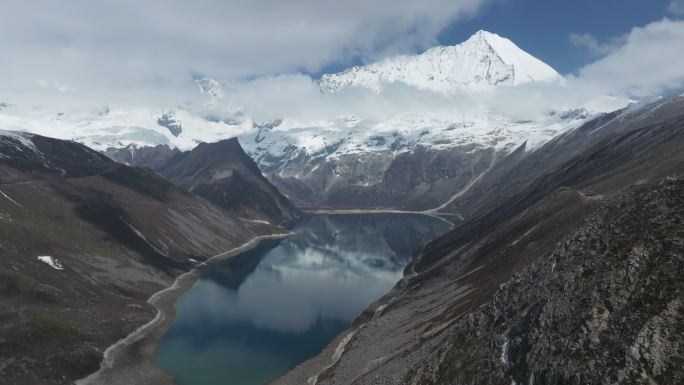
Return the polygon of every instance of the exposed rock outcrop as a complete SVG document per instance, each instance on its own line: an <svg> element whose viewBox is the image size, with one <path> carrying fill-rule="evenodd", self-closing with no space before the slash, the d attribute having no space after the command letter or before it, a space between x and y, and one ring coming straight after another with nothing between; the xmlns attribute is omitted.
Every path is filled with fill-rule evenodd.
<svg viewBox="0 0 684 385"><path fill-rule="evenodd" d="M267 220L277 224L292 222L299 214L298 210L264 177L256 164L243 150L237 139L235 138L212 143L202 143L191 151L178 154L157 170L163 175L176 184L238 215L246 218Z"/></svg>
<svg viewBox="0 0 684 385"><path fill-rule="evenodd" d="M551 254L543 256L529 268L515 275L503 285L489 301L448 328L442 345L415 365L402 381L408 384L639 384L675 384L684 381L684 204L684 178L671 178L652 186L641 186L612 200L588 219L569 237L559 242Z"/></svg>
<svg viewBox="0 0 684 385"><path fill-rule="evenodd" d="M299 214L298 209L265 178L252 159L244 152L237 139L233 138L213 143L202 143L191 151L183 152L164 145L153 147L138 147L131 145L124 148L110 148L105 153L113 159L126 164L149 168L158 172L179 186L189 190L242 217L266 220L276 223L291 223ZM283 184L283 191L291 191L289 187Z"/></svg>
<svg viewBox="0 0 684 385"><path fill-rule="evenodd" d="M446 202L454 195L466 190L471 182L487 171L495 163L497 155L494 149L479 148L475 146L464 146L438 150L419 146L415 150L396 154L391 151L345 154L333 159L322 161L303 156L288 161L286 171L281 175L277 173L271 174L270 179L281 191L302 207L341 209L348 208L377 208L419 211L434 209ZM294 170L298 170L298 176L293 176Z"/></svg>
<svg viewBox="0 0 684 385"><path fill-rule="evenodd" d="M139 147L133 144L123 147L109 147L104 153L112 159L124 164L137 167L146 167L156 171L170 160L174 156L182 152L176 148L172 148L167 145L159 145L152 147Z"/></svg>

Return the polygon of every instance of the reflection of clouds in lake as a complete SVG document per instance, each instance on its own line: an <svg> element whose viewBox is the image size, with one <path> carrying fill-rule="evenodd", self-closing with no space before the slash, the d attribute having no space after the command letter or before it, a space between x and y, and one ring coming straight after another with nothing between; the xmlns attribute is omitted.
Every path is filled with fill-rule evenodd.
<svg viewBox="0 0 684 385"><path fill-rule="evenodd" d="M383 295L400 279L411 252L436 234L446 229L444 223L429 217L387 215L351 216L313 216L299 223L293 230L301 234L282 241L275 247L265 250L256 269L234 287L222 285L224 277L201 280L179 300L180 312L175 324L186 325L245 323L259 329L295 333L305 332L318 323L328 321L349 322L369 304Z"/></svg>
<svg viewBox="0 0 684 385"><path fill-rule="evenodd" d="M401 278L403 268L410 256L410 250L416 249L429 237L434 236L445 224L428 217L378 216L316 216L302 222L295 229L300 235L284 240L277 246L267 251L254 271L248 275L235 291L208 279L201 280L180 299L182 312L176 323L206 324L247 323L259 329L298 333L306 331L321 321L334 321L349 322L370 303L383 295Z"/></svg>
<svg viewBox="0 0 684 385"><path fill-rule="evenodd" d="M185 315L178 322L206 322L219 323L244 321L251 323L254 327L296 333L306 331L319 320L351 321L369 303L383 295L401 276L401 269L386 270L365 264L362 256L345 253L343 258L339 253L334 258L318 249L307 248L296 254L283 254L278 247L271 251L258 267L235 292L209 280L201 280L181 300Z"/></svg>
<svg viewBox="0 0 684 385"><path fill-rule="evenodd" d="M399 215L348 215L342 216L316 216L304 218L292 230L300 234L275 243L269 243L206 270L198 282L176 302L177 316L155 354L158 365L176 376L180 383L235 384L261 384L266 383L319 352L369 304L383 295L400 279L403 269L412 254L421 244L446 230L445 223L430 217Z"/></svg>
<svg viewBox="0 0 684 385"><path fill-rule="evenodd" d="M350 269L356 274L364 276L390 275L398 279L405 264L406 258L400 259L391 251L383 253L356 252L347 250L335 245L314 245L310 246L296 245L288 245L283 247L289 249L287 253L283 253L276 249L263 261L261 265L272 265L277 269L286 268L319 271L335 270L345 272Z"/></svg>

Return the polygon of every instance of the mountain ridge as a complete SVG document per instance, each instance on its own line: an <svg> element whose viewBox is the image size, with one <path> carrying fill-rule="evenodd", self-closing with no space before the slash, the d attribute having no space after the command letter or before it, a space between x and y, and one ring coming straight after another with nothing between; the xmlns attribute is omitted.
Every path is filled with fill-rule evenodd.
<svg viewBox="0 0 684 385"><path fill-rule="evenodd" d="M285 230L266 221L240 217L216 204L176 186L151 170L123 165L79 143L20 132L0 131L0 306L0 317L3 321L0 331L0 382L16 384L68 384L98 369L105 349L154 318L155 312L146 300L153 294L171 284L177 276L203 264L206 260L262 235L285 234ZM234 202L235 209L239 210L239 202Z"/></svg>
<svg viewBox="0 0 684 385"><path fill-rule="evenodd" d="M394 289L368 309L318 356L304 363L274 383L280 385L308 383L313 385L386 383L415 385L528 383L533 385L593 383L681 383L681 330L671 330L668 325L681 325L681 252L683 186L684 159L681 150L684 139L684 94L599 116L563 134L530 153L514 151L495 166L455 203L464 210L465 221L419 250ZM605 205L614 206L606 217ZM668 267L653 269L662 261ZM562 301L548 292L560 293ZM663 250L674 251L665 258Z"/></svg>
<svg viewBox="0 0 684 385"><path fill-rule="evenodd" d="M463 43L452 46L440 46L434 47L418 55L402 55L391 57L363 66L356 66L336 74L324 74L318 82L322 92L337 92L348 87L363 87L378 91L382 88L382 83L400 82L417 88L449 93L459 92L466 93L487 91L496 86L517 86L531 82L561 81L562 76L551 67L521 49L510 40L490 32L480 30Z"/></svg>
<svg viewBox="0 0 684 385"><path fill-rule="evenodd" d="M236 135L249 156L254 159L263 174L295 204L305 208L427 210L440 208L482 176L497 159L502 159L525 143L525 150L529 152L564 132L572 129L592 115L587 111L571 114L560 113L537 116L530 120L521 120L488 111L468 111L436 117L427 112L415 113L401 112L385 117L347 116L317 120L296 119L285 116L263 123L245 115L221 119L197 115L180 107L175 111L165 110L162 115L141 111L134 113L112 110L88 124L94 126L79 133L78 140L127 162L157 169L174 155L174 146L183 150L193 149L200 143L213 143ZM448 90L454 87L479 91L501 87L514 87L536 81L562 80L555 70L523 51L508 39L482 30L460 45L432 48L421 55L403 56L396 62L389 58L376 64L394 71L417 86ZM230 86L204 79L200 85L203 89ZM321 84L337 76L346 76L344 72L322 77ZM369 84L373 88L382 75L379 71ZM162 146L153 151L140 151L140 148ZM356 72L363 72L373 64L368 67L356 67ZM220 93L212 92L216 99Z"/></svg>
<svg viewBox="0 0 684 385"><path fill-rule="evenodd" d="M178 185L238 215L256 220L267 220L277 224L293 223L299 215L298 211L262 174L258 166L244 151L236 137L212 143L202 143L191 151L179 153L169 159L167 163L157 169L159 173Z"/></svg>

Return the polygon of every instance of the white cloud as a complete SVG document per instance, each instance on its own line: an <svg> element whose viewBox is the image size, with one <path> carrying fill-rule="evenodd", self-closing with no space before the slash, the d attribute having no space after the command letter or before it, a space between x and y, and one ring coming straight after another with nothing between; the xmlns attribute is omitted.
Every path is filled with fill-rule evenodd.
<svg viewBox="0 0 684 385"><path fill-rule="evenodd" d="M599 42L597 38L593 35L587 33L583 34L573 33L569 37L572 44L586 51L589 55L597 57L604 56L611 53L624 44L625 36L612 39L606 42Z"/></svg>
<svg viewBox="0 0 684 385"><path fill-rule="evenodd" d="M180 105L193 113L214 118L251 117L258 121L284 117L308 122L336 118L346 114L383 120L398 114L415 114L444 119L472 112L498 113L522 119L531 118L552 110L590 106L600 109L616 108L630 98L655 95L684 86L684 54L680 46L684 40L684 22L663 19L602 43L590 35L575 35L574 42L601 57L572 75L567 75L565 85L535 84L480 95L447 95L414 89L396 84L384 88L382 93L353 89L331 95L321 94L314 79L294 71L303 68L315 69L328 62L356 54L370 58L382 53L387 46L401 50L393 41L406 48L433 45L436 31L453 18L475 10L484 0L454 2L437 0L417 4L411 1L341 2L324 1L330 8L323 7L315 0L299 2L308 6L295 9L283 2L256 1L273 6L256 17L257 6L216 2L212 11L206 4L198 8L178 2L162 8L160 0L140 2L108 0L96 3L84 0L63 2L67 7L56 7L57 2L43 0L44 11L22 18L21 12L30 12L29 6L16 5L0 15L0 51L9 53L0 62L0 101L12 103L15 107L3 109L3 113L22 113L31 110L34 116L67 110L100 114L104 106L146 108L160 110ZM206 75L222 81L206 79L191 79L196 74ZM250 80L229 80L248 75ZM348 8L341 3L358 6Z"/></svg>
<svg viewBox="0 0 684 385"><path fill-rule="evenodd" d="M684 0L672 0L669 4L667 10L670 13L674 15L684 15Z"/></svg>
<svg viewBox="0 0 684 385"><path fill-rule="evenodd" d="M625 43L606 56L582 68L575 82L580 82L604 93L640 97L653 95L684 86L684 51L682 47L684 40L684 21L674 21L665 19L639 28L632 29L625 37Z"/></svg>
<svg viewBox="0 0 684 385"><path fill-rule="evenodd" d="M538 116L552 110L586 107L596 110L607 110L620 108L631 99L657 95L684 87L684 53L681 48L684 37L684 22L664 19L639 28L635 28L624 35L610 40L607 44L596 41L596 46L602 47L603 55L574 74L567 75L565 84L532 84L520 87L501 89L497 92L477 95L448 95L427 91L420 91L397 84L385 87L381 94L353 88L334 95L321 95L314 80L304 75L290 75L260 78L251 81L234 83L225 89L225 111L241 110L261 121L285 116L305 120L325 119L346 115L352 115L384 119L399 114L421 114L436 118L459 116L471 112L482 113L491 112L523 119Z"/></svg>
<svg viewBox="0 0 684 385"><path fill-rule="evenodd" d="M17 100L36 79L49 79L79 91L70 95L90 101L109 102L116 98L134 103L154 101L160 104L177 103L190 92L197 92L190 78L195 74L226 80L299 71L315 71L332 62L358 57L369 60L392 52L409 52L435 45L437 33L453 21L471 14L489 0L301 0L293 1L271 0L234 1L218 0L193 1L179 0L60 0L9 0L4 2L0 14L0 52L4 53L0 65L0 100ZM28 100L44 99L57 102L53 89L45 88L42 93L27 96Z"/></svg>

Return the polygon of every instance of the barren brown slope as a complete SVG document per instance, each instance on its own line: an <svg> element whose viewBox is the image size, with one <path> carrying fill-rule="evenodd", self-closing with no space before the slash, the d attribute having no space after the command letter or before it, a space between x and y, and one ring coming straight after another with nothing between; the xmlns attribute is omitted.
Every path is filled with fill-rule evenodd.
<svg viewBox="0 0 684 385"><path fill-rule="evenodd" d="M212 202L237 216L254 219L260 219L283 224L292 223L299 215L299 211L264 177L256 164L244 151L236 138L232 138L213 143L202 143L192 150L185 152L174 151L163 146L134 149L112 150L107 153L118 160L132 162L155 170L177 185Z"/></svg>
<svg viewBox="0 0 684 385"><path fill-rule="evenodd" d="M156 312L145 302L150 295L171 283L176 276L192 268L199 261L237 246L258 235L284 231L265 222L239 219L208 201L180 189L151 171L121 165L79 144L20 133L0 132L0 320L0 384L67 384L97 369L104 349L152 318ZM58 270L37 258L49 255L63 267Z"/></svg>

